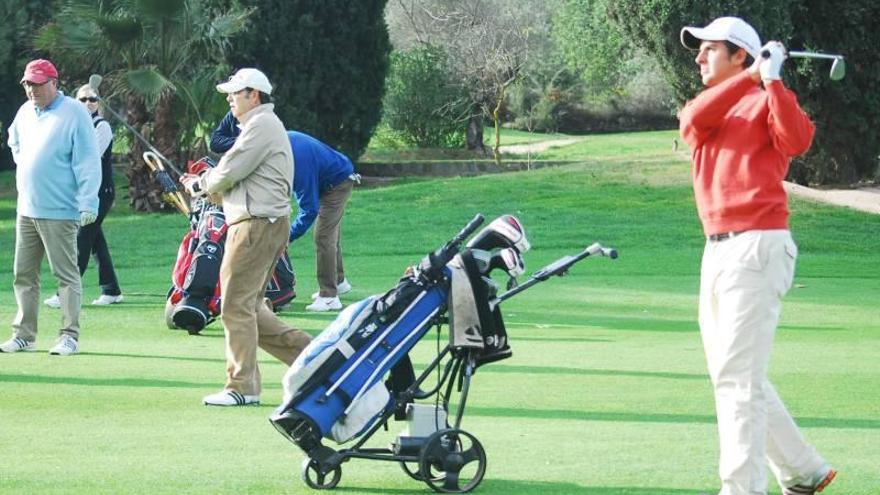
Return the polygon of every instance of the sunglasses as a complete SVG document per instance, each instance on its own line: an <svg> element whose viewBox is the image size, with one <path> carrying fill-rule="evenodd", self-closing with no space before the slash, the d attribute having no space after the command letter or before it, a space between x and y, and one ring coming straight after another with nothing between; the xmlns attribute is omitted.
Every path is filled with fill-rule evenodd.
<svg viewBox="0 0 880 495"><path fill-rule="evenodd" d="M79 101L85 103L85 102L89 102L94 103L98 101L98 98L96 97L81 97L80 96Z"/></svg>

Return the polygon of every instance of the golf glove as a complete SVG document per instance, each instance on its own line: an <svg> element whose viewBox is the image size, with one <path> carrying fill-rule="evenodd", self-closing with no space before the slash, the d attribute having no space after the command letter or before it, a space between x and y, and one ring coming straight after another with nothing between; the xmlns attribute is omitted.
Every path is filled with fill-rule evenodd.
<svg viewBox="0 0 880 495"><path fill-rule="evenodd" d="M180 177L180 181L188 193L193 197L202 197L207 194L205 190L201 188L200 180L199 176L191 174L185 174Z"/></svg>
<svg viewBox="0 0 880 495"><path fill-rule="evenodd" d="M787 57L784 46L779 41L770 41L761 48L762 57L766 54L768 54L761 63L759 68L761 79L766 81L771 80L780 80L782 65Z"/></svg>
<svg viewBox="0 0 880 495"><path fill-rule="evenodd" d="M87 211L81 211L80 214L80 226L82 227L86 226L95 222L97 218L97 214L95 212Z"/></svg>

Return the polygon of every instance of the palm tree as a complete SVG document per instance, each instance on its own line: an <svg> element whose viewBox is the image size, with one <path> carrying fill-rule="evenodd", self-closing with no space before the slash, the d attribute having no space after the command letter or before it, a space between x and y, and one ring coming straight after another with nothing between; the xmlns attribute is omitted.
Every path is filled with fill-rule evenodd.
<svg viewBox="0 0 880 495"><path fill-rule="evenodd" d="M204 115L203 110L212 107L204 102L205 86L211 87L228 69L223 63L230 38L243 29L250 11L240 7L236 1L229 2L230 8L222 11L210 0L68 0L63 3L53 22L43 27L34 42L68 67L78 67L83 81L91 71L103 73L106 86L102 89L103 94L124 101L128 123L150 139L154 146L173 162L182 163L207 123L217 121L220 115ZM144 147L135 139L131 139L131 165L128 171L130 204L137 211L154 211L168 208L161 200L161 191L141 157ZM181 127L180 122L186 123L188 127Z"/></svg>

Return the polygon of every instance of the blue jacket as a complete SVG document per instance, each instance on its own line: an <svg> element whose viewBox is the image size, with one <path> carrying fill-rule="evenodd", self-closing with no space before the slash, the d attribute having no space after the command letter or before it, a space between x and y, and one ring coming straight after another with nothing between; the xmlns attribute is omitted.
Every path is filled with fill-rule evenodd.
<svg viewBox="0 0 880 495"><path fill-rule="evenodd" d="M318 216L320 195L337 186L355 172L351 159L326 144L306 134L294 131L287 131L294 157L294 178L292 189L299 208L299 212L291 225L289 241L292 242L306 233ZM216 153L223 153L231 148L240 132L237 121L230 111L213 131L209 148Z"/></svg>
<svg viewBox="0 0 880 495"><path fill-rule="evenodd" d="M320 195L347 180L354 172L353 164L349 158L326 144L306 134L294 131L287 131L293 152L295 170L293 188L294 196L300 209L291 226L289 242L292 242L307 232L318 215Z"/></svg>
<svg viewBox="0 0 880 495"><path fill-rule="evenodd" d="M83 105L59 91L57 97L43 110L38 110L30 100L21 106L8 130L9 134L8 143L17 166L16 175L16 184L18 192L17 214L33 218L64 220L78 220L82 211L98 212L98 193L101 182L101 159L91 117Z"/></svg>
<svg viewBox="0 0 880 495"><path fill-rule="evenodd" d="M213 132L211 138L209 145L209 149L215 153L222 154L229 150L232 146L241 132L237 120L229 110Z"/></svg>

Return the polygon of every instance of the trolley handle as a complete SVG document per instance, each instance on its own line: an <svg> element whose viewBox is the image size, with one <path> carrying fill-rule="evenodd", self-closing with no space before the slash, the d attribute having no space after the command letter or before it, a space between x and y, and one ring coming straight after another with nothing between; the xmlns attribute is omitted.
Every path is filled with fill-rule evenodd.
<svg viewBox="0 0 880 495"><path fill-rule="evenodd" d="M587 247L582 251L575 255L567 255L551 263L532 274L526 282L492 299L489 303L490 309L494 309L498 304L531 287L538 283L545 281L553 276L564 276L573 265L590 256L603 256L612 259L616 259L618 254L616 249L603 246L599 243L594 243Z"/></svg>

